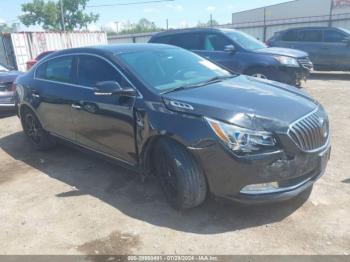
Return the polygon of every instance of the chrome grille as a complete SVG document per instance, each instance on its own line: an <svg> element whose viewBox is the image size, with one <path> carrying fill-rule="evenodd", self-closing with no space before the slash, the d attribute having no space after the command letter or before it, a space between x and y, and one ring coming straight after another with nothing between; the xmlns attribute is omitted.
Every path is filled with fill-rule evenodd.
<svg viewBox="0 0 350 262"><path fill-rule="evenodd" d="M301 66L309 70L312 70L313 68L313 64L310 60L309 57L305 57L303 58L299 58L298 61Z"/></svg>
<svg viewBox="0 0 350 262"><path fill-rule="evenodd" d="M293 123L290 127L288 133L291 138L301 150L306 151L311 151L316 150L322 147L327 143L329 135L329 123L327 118L319 115L317 110L304 117Z"/></svg>

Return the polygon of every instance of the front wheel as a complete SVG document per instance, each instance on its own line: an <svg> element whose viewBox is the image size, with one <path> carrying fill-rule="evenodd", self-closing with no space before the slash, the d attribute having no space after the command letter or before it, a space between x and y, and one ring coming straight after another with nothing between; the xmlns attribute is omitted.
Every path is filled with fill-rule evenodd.
<svg viewBox="0 0 350 262"><path fill-rule="evenodd" d="M175 209L187 209L195 207L201 204L205 200L207 193L207 184L203 173L192 155L182 146L176 142L168 139L160 139L155 148L153 156L153 163L156 175L168 201Z"/></svg>
<svg viewBox="0 0 350 262"><path fill-rule="evenodd" d="M268 71L263 69L255 68L253 69L248 70L245 74L250 76L262 79L270 79L270 75Z"/></svg>
<svg viewBox="0 0 350 262"><path fill-rule="evenodd" d="M38 150L47 150L55 146L56 142L54 138L45 130L43 128L40 122L34 113L29 109L24 109L23 113L21 115L21 120L24 133L26 134L34 148Z"/></svg>

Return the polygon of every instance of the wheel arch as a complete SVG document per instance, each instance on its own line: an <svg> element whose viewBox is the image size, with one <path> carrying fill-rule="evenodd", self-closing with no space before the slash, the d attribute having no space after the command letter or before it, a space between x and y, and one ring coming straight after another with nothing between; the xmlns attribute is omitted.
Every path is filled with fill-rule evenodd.
<svg viewBox="0 0 350 262"><path fill-rule="evenodd" d="M20 105L18 110L19 114L19 118L20 118L22 122L22 115L23 113L26 109L29 110L34 113L37 118L42 126L44 127L42 119L40 117L36 111L30 104L24 103Z"/></svg>
<svg viewBox="0 0 350 262"><path fill-rule="evenodd" d="M201 162L193 152L191 152L182 140L179 138L168 135L158 135L158 134L148 138L143 147L140 154L140 164L146 176L147 175L151 175L154 170L153 171L152 155L154 152L155 147L160 139L165 139L173 141L178 144L191 155L198 166L201 170L203 174L205 179L208 192L210 191L210 187L207 175L201 165Z"/></svg>
<svg viewBox="0 0 350 262"><path fill-rule="evenodd" d="M243 74L249 75L249 73L256 71L262 70L266 70L268 69L268 65L260 64L261 65L257 64L253 64L255 65L252 65L246 68L243 72Z"/></svg>

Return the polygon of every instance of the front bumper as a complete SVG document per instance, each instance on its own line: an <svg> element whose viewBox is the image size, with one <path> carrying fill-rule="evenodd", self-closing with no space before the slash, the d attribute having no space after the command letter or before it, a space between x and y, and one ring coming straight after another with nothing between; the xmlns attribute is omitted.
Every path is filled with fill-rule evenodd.
<svg viewBox="0 0 350 262"><path fill-rule="evenodd" d="M324 174L330 155L330 143L319 152L311 153L298 152L294 155L280 151L276 153L249 157L242 159L234 157L232 153L222 145L217 144L207 148L203 148L199 150L192 150L192 152L197 158L203 168L207 178L210 190L215 196L221 197L248 204L276 202L287 200L296 196L309 188ZM246 191L242 194L244 188L250 185L273 183L279 183L279 187L274 190L270 190L248 193Z"/></svg>
<svg viewBox="0 0 350 262"><path fill-rule="evenodd" d="M0 114L3 114L14 113L16 109L15 110L15 106L14 102L13 104L6 103L8 104L3 103L2 104L0 100Z"/></svg>
<svg viewBox="0 0 350 262"><path fill-rule="evenodd" d="M277 68L276 68L274 73L272 75L271 80L272 80L292 85L300 86L301 85L301 81L306 81L308 78L310 74L311 70L307 69L303 67L290 67L282 66Z"/></svg>

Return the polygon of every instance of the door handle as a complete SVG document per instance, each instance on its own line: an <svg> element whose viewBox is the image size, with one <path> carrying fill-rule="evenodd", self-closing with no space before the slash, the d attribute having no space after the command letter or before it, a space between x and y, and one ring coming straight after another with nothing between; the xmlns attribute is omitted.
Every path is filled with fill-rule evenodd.
<svg viewBox="0 0 350 262"><path fill-rule="evenodd" d="M320 48L322 49L329 49L331 47L325 46L323 47Z"/></svg>
<svg viewBox="0 0 350 262"><path fill-rule="evenodd" d="M94 95L99 96L110 96L114 93L110 92L104 92L96 91L95 90Z"/></svg>
<svg viewBox="0 0 350 262"><path fill-rule="evenodd" d="M81 106L80 105L73 104L70 106L74 109L79 110L81 109Z"/></svg>

